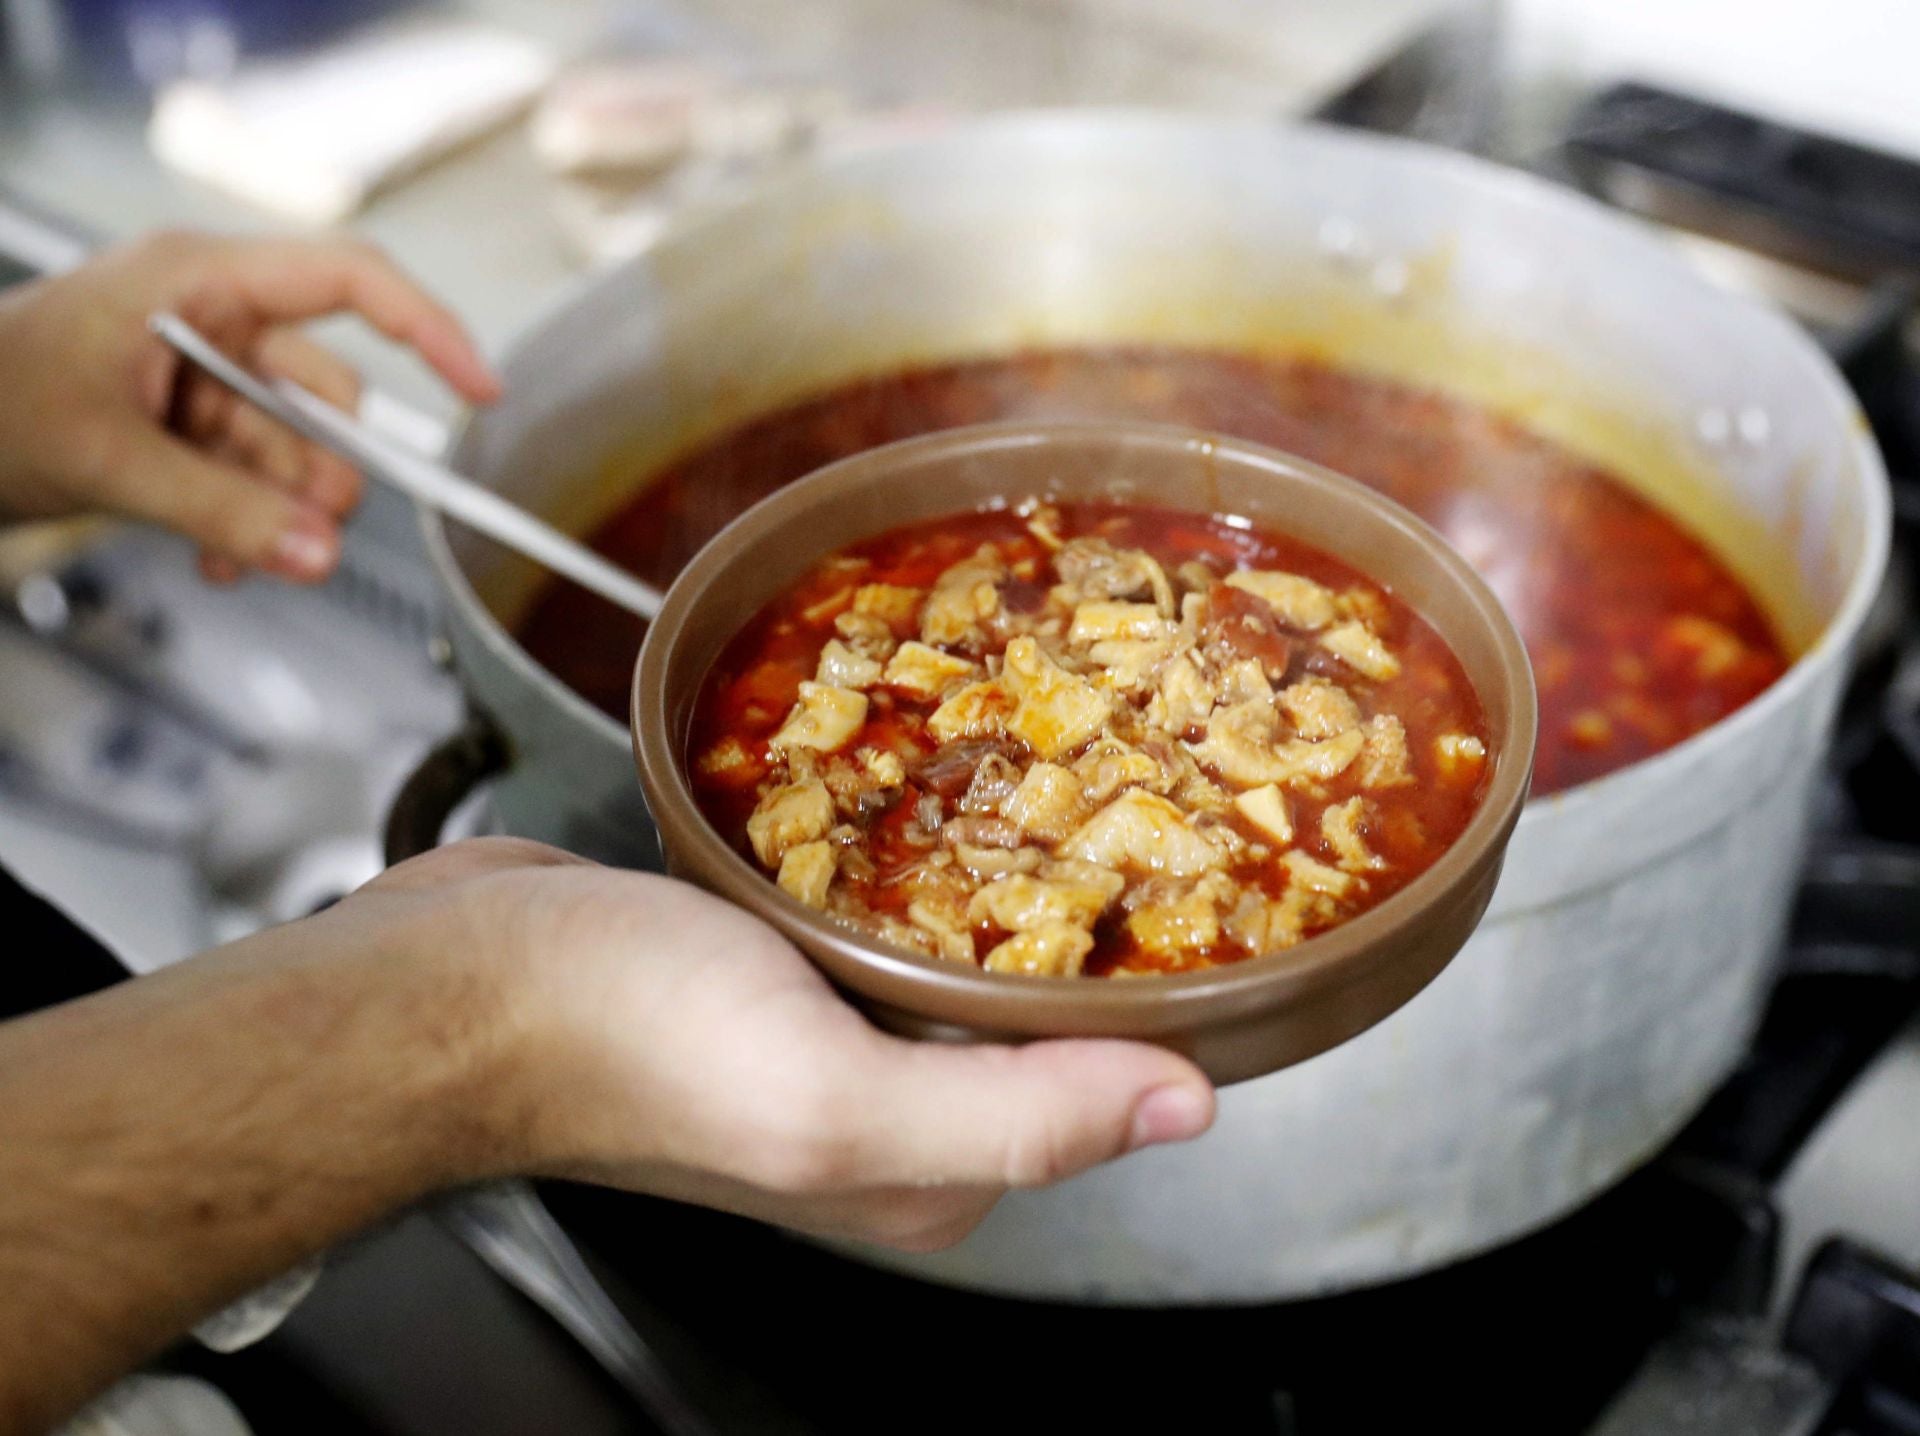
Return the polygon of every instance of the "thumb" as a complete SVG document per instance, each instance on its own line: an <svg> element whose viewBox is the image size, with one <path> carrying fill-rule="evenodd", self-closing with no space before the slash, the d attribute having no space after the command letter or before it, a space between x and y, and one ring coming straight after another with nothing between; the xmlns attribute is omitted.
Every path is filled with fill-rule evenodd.
<svg viewBox="0 0 1920 1436"><path fill-rule="evenodd" d="M1157 1047L1122 1041L1056 1040L1021 1046L960 1046L906 1041L880 1037L873 1070L857 1074L859 1167L878 1181L923 1184L971 1183L1026 1187L1045 1186L1145 1146L1196 1138L1212 1124L1216 1097L1206 1077L1186 1059Z"/></svg>
<svg viewBox="0 0 1920 1436"><path fill-rule="evenodd" d="M339 556L340 536L335 522L323 511L227 463L204 454L161 430L141 428L116 450L115 460L104 480L102 498L114 511L158 524L196 542L208 553L298 581L317 581L331 572Z"/></svg>

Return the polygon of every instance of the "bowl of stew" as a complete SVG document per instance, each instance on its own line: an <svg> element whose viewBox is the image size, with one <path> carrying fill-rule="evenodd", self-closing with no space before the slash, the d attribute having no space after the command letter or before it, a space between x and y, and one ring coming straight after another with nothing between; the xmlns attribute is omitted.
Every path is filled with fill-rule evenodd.
<svg viewBox="0 0 1920 1436"><path fill-rule="evenodd" d="M1366 1029L1414 996L1461 949L1487 906L1531 777L1537 718L1530 665L1519 635L1489 588L1435 532L1377 492L1304 460L1236 440L1151 424L981 425L898 442L831 464L757 504L697 553L673 585L633 670L631 724L639 776L672 870L771 921L885 1029L930 1038L1129 1037L1185 1050L1218 1082L1250 1078L1314 1055Z"/></svg>

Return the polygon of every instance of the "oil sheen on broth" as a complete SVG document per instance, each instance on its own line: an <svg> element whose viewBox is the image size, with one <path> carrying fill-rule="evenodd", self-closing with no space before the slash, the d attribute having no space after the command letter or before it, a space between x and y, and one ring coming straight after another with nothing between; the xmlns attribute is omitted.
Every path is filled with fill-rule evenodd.
<svg viewBox="0 0 1920 1436"><path fill-rule="evenodd" d="M885 442L964 424L1002 420L1120 419L1165 422L1218 431L1296 453L1369 483L1435 524L1487 578L1511 613L1533 657L1542 711L1534 793L1563 790L1668 748L1744 705L1783 673L1789 658L1762 607L1706 545L1615 477L1501 417L1455 400L1307 360L1143 347L1045 351L908 370L853 383L737 427L669 465L592 537L595 548L654 583L663 584L724 524L774 489L828 462ZM530 609L519 636L551 672L614 716L624 718L640 623L576 587L556 582Z"/></svg>

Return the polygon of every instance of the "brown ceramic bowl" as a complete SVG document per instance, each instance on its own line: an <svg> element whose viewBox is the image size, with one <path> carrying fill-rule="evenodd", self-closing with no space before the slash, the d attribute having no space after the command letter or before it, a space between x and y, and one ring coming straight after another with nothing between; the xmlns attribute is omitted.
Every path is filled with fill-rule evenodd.
<svg viewBox="0 0 1920 1436"><path fill-rule="evenodd" d="M896 443L831 464L766 498L713 539L677 578L641 649L633 685L632 730L640 778L672 871L764 918L791 939L879 1026L902 1034L955 1041L1094 1036L1147 1040L1187 1053L1218 1083L1247 1079L1314 1056L1377 1023L1428 984L1465 944L1488 904L1529 783L1536 732L1535 692L1524 646L1492 592L1435 531L1359 483L1296 458L1251 444L1159 426L1064 425L976 426ZM763 606L827 554L894 526L1034 496L1068 499L1109 498L1246 518L1280 529L1341 558L1407 600L1449 643L1476 689L1492 734L1492 766L1484 801L1454 845L1407 887L1336 928L1283 951L1204 971L1123 981L1009 976L924 957L864 933L793 900L722 838L698 809L685 769L689 725L700 685L722 646Z"/></svg>

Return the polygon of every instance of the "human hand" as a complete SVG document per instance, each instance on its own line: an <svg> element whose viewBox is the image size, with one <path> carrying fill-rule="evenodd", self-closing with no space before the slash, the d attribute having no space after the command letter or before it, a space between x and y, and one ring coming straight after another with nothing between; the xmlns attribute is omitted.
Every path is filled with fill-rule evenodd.
<svg viewBox="0 0 1920 1436"><path fill-rule="evenodd" d="M459 955L466 982L492 994L481 1044L496 1055L483 1085L486 1129L502 1133L497 1170L579 1177L717 1207L812 1232L923 1250L949 1245L970 1231L1009 1188L1047 1185L1146 1145L1196 1137L1213 1120L1213 1089L1190 1062L1154 1046L1112 1041L1046 1041L1019 1047L908 1042L876 1031L775 931L738 909L680 882L602 867L551 848L516 840L480 840L439 850L394 868L345 902L408 944Z"/></svg>
<svg viewBox="0 0 1920 1436"><path fill-rule="evenodd" d="M570 1175L707 1204L818 1233L926 1250L960 1239L1008 1188L1052 1182L1144 1145L1196 1136L1212 1120L1213 1091L1186 1060L1149 1046L1083 1040L965 1048L902 1041L874 1030L774 931L717 899L664 878L603 868L531 842L481 839L403 863L324 912L247 937L142 979L0 1025L0 1430L47 1430L92 1394L239 1294L416 1199L472 1181L512 1174Z"/></svg>
<svg viewBox="0 0 1920 1436"><path fill-rule="evenodd" d="M151 312L172 309L223 349L261 372L294 380L342 408L354 408L360 384L351 368L290 326L335 312L355 312L390 338L413 347L463 398L482 404L497 397L500 386L455 319L375 249L353 239L250 239L163 232L108 252L69 274L27 285L0 298L0 512L28 518L104 513L149 520L197 542L207 577L227 581L254 567L300 582L325 578L339 557L339 524L358 500L361 479L350 465L301 439L183 362L145 327Z"/></svg>

